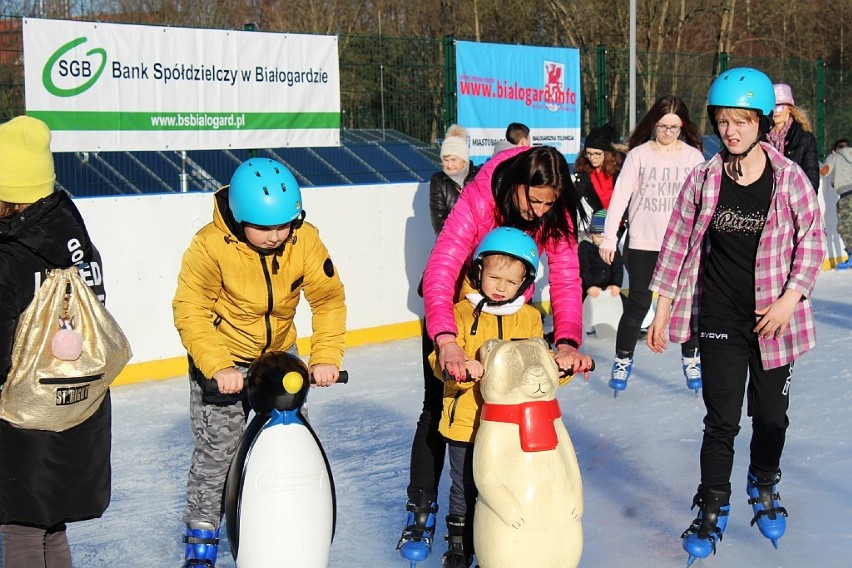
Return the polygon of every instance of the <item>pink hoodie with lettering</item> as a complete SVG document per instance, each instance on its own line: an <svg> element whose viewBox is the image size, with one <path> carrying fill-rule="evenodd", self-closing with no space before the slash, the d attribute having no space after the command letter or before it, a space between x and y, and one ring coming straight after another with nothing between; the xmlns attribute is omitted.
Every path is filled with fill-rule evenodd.
<svg viewBox="0 0 852 568"><path fill-rule="evenodd" d="M627 212L630 250L659 251L676 200L687 176L696 166L705 160L701 151L681 141L679 150L670 154L659 151L652 140L636 147L627 154L614 188L607 215L601 248L615 250L617 241L617 231L626 208Z"/></svg>

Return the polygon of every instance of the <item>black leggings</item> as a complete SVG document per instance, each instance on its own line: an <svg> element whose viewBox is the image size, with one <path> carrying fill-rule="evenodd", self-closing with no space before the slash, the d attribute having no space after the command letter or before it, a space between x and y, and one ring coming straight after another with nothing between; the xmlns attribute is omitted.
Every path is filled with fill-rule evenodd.
<svg viewBox="0 0 852 568"><path fill-rule="evenodd" d="M624 261L629 277L629 294L625 303L623 314L619 322L616 339L616 352L626 353L632 356L640 335L641 325L652 303L653 293L648 289L657 261L658 251L649 251L626 248L624 256ZM681 345L682 355L691 357L698 346L697 334L693 334L689 341Z"/></svg>
<svg viewBox="0 0 852 568"><path fill-rule="evenodd" d="M757 337L752 330L754 322L733 322L704 316L699 321L703 382L702 394L706 408L705 427L700 457L702 485L714 490L729 491L734 457L734 441L739 431L744 396L747 396L747 413L752 419L752 435L750 447L750 465L758 475L769 476L779 470L788 424L789 391L793 364L767 370L763 369Z"/></svg>
<svg viewBox="0 0 852 568"><path fill-rule="evenodd" d="M428 359L434 348L433 342L428 336L424 319L421 330L424 390L424 398L422 410L418 420L411 448L410 481L407 489L408 497L413 500L421 493L430 500L437 500L439 480L444 466L446 448L446 440L438 430L443 404L443 384L435 376Z"/></svg>

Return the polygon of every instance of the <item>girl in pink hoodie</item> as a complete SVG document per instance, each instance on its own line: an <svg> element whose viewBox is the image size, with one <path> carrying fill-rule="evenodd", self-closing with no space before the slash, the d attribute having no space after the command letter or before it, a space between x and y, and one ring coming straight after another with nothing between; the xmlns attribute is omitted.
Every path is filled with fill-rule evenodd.
<svg viewBox="0 0 852 568"><path fill-rule="evenodd" d="M628 235L622 256L629 276L629 294L618 327L616 339L616 352L609 385L616 395L625 389L632 369L634 350L640 335L641 325L651 305L652 295L648 288L667 225L684 180L694 167L704 161L701 140L695 125L690 119L688 109L682 100L672 95L659 98L635 128L629 139L629 151L617 180L607 214L602 243L599 248L601 257L608 263L612 262L617 245L619 227L623 214L627 209ZM697 392L701 387L700 361L696 340L682 345L683 370L689 387Z"/></svg>

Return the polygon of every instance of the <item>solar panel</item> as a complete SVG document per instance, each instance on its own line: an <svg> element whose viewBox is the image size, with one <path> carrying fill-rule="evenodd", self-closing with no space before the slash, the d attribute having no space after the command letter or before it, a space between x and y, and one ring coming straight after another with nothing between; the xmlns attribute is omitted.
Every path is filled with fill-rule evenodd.
<svg viewBox="0 0 852 568"><path fill-rule="evenodd" d="M439 149L397 131L376 129L341 130L341 147L259 149L252 152L245 150L187 150L185 162L180 151L142 152L55 153L58 184L76 196L129 194L188 191L213 191L228 183L235 168L252 154L279 160L292 170L300 184L308 186L418 182L427 181L440 165Z"/></svg>

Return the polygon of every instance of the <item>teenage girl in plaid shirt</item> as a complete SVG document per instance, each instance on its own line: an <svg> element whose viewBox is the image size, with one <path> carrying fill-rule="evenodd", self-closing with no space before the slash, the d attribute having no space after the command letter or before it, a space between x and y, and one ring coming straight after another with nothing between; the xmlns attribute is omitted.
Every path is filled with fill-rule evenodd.
<svg viewBox="0 0 852 568"><path fill-rule="evenodd" d="M789 388L794 360L815 345L814 326L809 298L824 259L825 239L817 197L803 171L762 140L769 128L775 103L771 80L757 69L741 68L726 71L713 82L708 97L708 115L725 148L710 160L696 167L686 180L669 223L650 288L660 294L656 314L645 341L655 353L666 349L665 327L669 324L669 339L679 344L698 333L703 370L704 433L700 456L701 482L692 505L699 508L698 517L682 535L684 548L690 555L689 563L715 552L715 543L722 538L728 519L734 449L745 394L753 426L746 489L759 531L776 545L786 528L785 513L775 486L781 478L780 463L788 423Z"/></svg>

